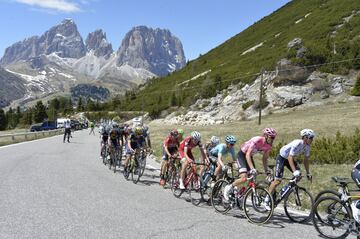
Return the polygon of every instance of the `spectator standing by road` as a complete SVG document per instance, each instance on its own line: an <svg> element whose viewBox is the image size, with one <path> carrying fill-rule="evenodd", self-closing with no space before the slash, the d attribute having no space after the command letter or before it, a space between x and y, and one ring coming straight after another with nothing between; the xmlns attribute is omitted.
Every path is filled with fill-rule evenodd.
<svg viewBox="0 0 360 239"><path fill-rule="evenodd" d="M70 142L69 139L71 135L71 124L70 120L66 120L68 121L65 121L64 125L65 127L65 131L63 141L65 144L66 135L67 137L67 142L71 143Z"/></svg>
<svg viewBox="0 0 360 239"><path fill-rule="evenodd" d="M92 132L94 136L95 134L94 129L95 125L94 122L90 122L90 127L91 129L89 134L89 136Z"/></svg>

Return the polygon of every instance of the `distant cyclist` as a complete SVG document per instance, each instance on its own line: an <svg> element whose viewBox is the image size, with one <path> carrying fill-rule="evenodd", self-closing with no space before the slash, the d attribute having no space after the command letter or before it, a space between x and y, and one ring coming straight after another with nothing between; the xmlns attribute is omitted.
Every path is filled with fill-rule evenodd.
<svg viewBox="0 0 360 239"><path fill-rule="evenodd" d="M109 137L109 146L112 159L113 159L116 148L117 150L120 146L120 136L119 125L116 121L112 123L112 129L110 130ZM115 167L116 167L116 165L112 165Z"/></svg>
<svg viewBox="0 0 360 239"><path fill-rule="evenodd" d="M92 132L94 136L95 134L94 130L95 126L94 122L90 122L90 129L91 129L89 134L89 136Z"/></svg>
<svg viewBox="0 0 360 239"><path fill-rule="evenodd" d="M256 175L257 171L254 164L253 155L256 153L263 153L262 161L265 173L272 173L268 167L268 162L269 155L272 149L272 145L275 138L277 134L274 128L264 128L262 136L257 136L252 138L248 141L244 143L238 153L237 160L238 165L239 169L239 173L240 177L231 184L225 186L224 191L224 196L225 200L229 201L229 195L233 193L235 187L237 190L241 185L247 181L248 172L252 175Z"/></svg>
<svg viewBox="0 0 360 239"><path fill-rule="evenodd" d="M100 157L102 160L103 155L101 155L101 152L103 152L103 149L108 142L109 135L110 131L110 126L108 124L104 123L102 123L100 129L99 127L100 131L101 139L101 144Z"/></svg>
<svg viewBox="0 0 360 239"><path fill-rule="evenodd" d="M67 137L67 142L71 143L70 142L69 140L71 136L71 123L69 119L65 121L64 125L65 129L64 134L63 141L65 144L65 140Z"/></svg>
<svg viewBox="0 0 360 239"><path fill-rule="evenodd" d="M276 159L275 180L271 184L268 191L269 191L270 195L281 182L283 177L284 169L285 166L292 172L294 177L298 177L302 175L299 166L295 160L295 158L301 154L304 154L304 164L307 175L308 180L312 181L312 176L309 170L309 159L310 155L311 145L315 136L314 130L309 129L304 129L300 131L301 139L297 139L282 147ZM266 199L267 201L270 199Z"/></svg>

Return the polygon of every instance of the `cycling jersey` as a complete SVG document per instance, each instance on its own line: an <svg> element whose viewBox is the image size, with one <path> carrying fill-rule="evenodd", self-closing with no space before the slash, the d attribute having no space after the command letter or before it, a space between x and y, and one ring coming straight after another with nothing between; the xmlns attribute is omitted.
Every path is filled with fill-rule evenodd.
<svg viewBox="0 0 360 239"><path fill-rule="evenodd" d="M221 143L223 144L219 144L215 147L210 150L210 155L216 157L218 157L219 152L223 156L227 154L230 153L234 160L236 158L235 155L235 151L233 147L229 148L227 147L225 143Z"/></svg>
<svg viewBox="0 0 360 239"><path fill-rule="evenodd" d="M265 138L260 136L257 136L252 138L251 139L242 145L241 146L241 150L245 155L250 149L251 153L251 156L258 152L261 153L261 152L266 153L271 151L272 147L273 146L267 143Z"/></svg>
<svg viewBox="0 0 360 239"><path fill-rule="evenodd" d="M287 159L289 155L294 156L296 156L302 153L304 153L305 156L308 157L310 156L310 149L311 149L310 145L305 144L302 139L297 139L284 146L280 149L280 154L282 157Z"/></svg>
<svg viewBox="0 0 360 239"><path fill-rule="evenodd" d="M178 139L175 138L170 135L165 139L163 146L169 148L177 148L179 147L179 143Z"/></svg>
<svg viewBox="0 0 360 239"><path fill-rule="evenodd" d="M185 154L184 150L186 146L187 148L187 155L190 157L188 158L194 159L193 155L192 154L192 149L195 147L199 146L201 148L203 147L200 141L196 144L194 144L192 139L191 136L189 136L185 138L180 144L179 151L179 155L180 153L181 158L185 158Z"/></svg>
<svg viewBox="0 0 360 239"><path fill-rule="evenodd" d="M359 188L360 188L360 158L355 164L352 170L351 177L352 175L352 178L356 183Z"/></svg>
<svg viewBox="0 0 360 239"><path fill-rule="evenodd" d="M120 138L120 132L118 128L113 128L110 132L110 136L111 140L115 140Z"/></svg>

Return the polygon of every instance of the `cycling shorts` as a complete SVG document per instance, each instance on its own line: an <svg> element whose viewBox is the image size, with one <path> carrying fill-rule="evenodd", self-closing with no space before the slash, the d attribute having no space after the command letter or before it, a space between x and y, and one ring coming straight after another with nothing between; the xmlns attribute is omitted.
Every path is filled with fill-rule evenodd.
<svg viewBox="0 0 360 239"><path fill-rule="evenodd" d="M242 173L246 173L250 171L250 168L247 162L245 153L241 152L243 151L241 149L238 153L237 162L239 170L240 175ZM254 161L252 156L251 159L251 160L255 168L255 166Z"/></svg>
<svg viewBox="0 0 360 239"><path fill-rule="evenodd" d="M283 177L284 172L284 168L285 166L292 172L293 172L290 166L288 159L284 158L279 154L276 159L275 177L275 179L281 181ZM300 170L300 168L296 161L294 161L295 166L296 170Z"/></svg>

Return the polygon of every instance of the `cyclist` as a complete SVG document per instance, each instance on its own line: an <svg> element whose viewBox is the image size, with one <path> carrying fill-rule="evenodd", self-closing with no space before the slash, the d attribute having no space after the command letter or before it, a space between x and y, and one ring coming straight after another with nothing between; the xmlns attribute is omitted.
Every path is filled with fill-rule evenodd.
<svg viewBox="0 0 360 239"><path fill-rule="evenodd" d="M145 139L146 147L147 145L150 149L151 148L151 144L150 135L149 127L147 125L143 125L142 127L143 135L146 140Z"/></svg>
<svg viewBox="0 0 360 239"><path fill-rule="evenodd" d="M94 130L95 126L95 125L93 121L90 122L90 127L91 129L89 134L89 136L92 132L94 136L95 134Z"/></svg>
<svg viewBox="0 0 360 239"><path fill-rule="evenodd" d="M179 188L181 189L185 189L184 183L183 182L185 178L185 175L186 169L189 165L190 164L194 162L194 157L192 153L193 148L198 146L200 150L203 164L205 160L208 164L209 161L205 154L203 146L201 143L201 136L199 132L195 131L193 131L190 136L186 137L180 144L179 151L179 153L182 159L182 166L180 174L180 178L179 182L180 182Z"/></svg>
<svg viewBox="0 0 360 239"><path fill-rule="evenodd" d="M205 146L205 151L207 154L208 157L210 155L210 151L214 148L220 143L220 139L216 136L212 136L210 140L210 142L206 143Z"/></svg>
<svg viewBox="0 0 360 239"><path fill-rule="evenodd" d="M303 138L294 140L281 148L279 154L276 159L276 163L275 178L271 184L268 191L269 191L270 195L281 182L283 177L284 169L285 166L292 172L294 177L298 177L302 175L299 166L294 158L304 152L304 164L307 175L308 180L312 181L312 176L309 170L309 159L311 147L312 142L315 135L314 131L310 129L304 129L300 131L300 136ZM265 198L265 201L269 202L269 198Z"/></svg>
<svg viewBox="0 0 360 239"><path fill-rule="evenodd" d="M218 175L220 175L223 168L224 170L225 166L223 160L223 156L224 156L229 153L231 154L233 161L236 161L234 146L237 140L236 140L235 136L231 135L227 135L226 137L225 135L225 143L219 144L217 146L210 150L210 156L209 158L212 163L218 164L214 174L217 178L218 180Z"/></svg>
<svg viewBox="0 0 360 239"><path fill-rule="evenodd" d="M111 154L112 159L113 161L114 154L116 149L118 149L120 145L120 136L119 125L115 120L112 124L112 129L110 130L109 137L109 146ZM112 165L115 167L116 167L116 165Z"/></svg>
<svg viewBox="0 0 360 239"><path fill-rule="evenodd" d="M140 126L136 126L133 133L130 133L127 140L125 144L126 156L124 164L124 167L127 172L129 172L128 165L130 158L135 152L135 150L141 147L144 143L145 139L143 135L142 127Z"/></svg>
<svg viewBox="0 0 360 239"><path fill-rule="evenodd" d="M169 158L174 157L174 155L178 152L179 144L180 144L178 138L179 138L179 134L177 130L173 129L169 134L165 140L163 146L163 155L161 164L160 179L160 184L161 186L165 185L165 175L167 171L169 160Z"/></svg>
<svg viewBox="0 0 360 239"><path fill-rule="evenodd" d="M273 142L277 134L274 128L264 128L262 136L257 136L252 138L241 146L241 148L238 153L237 161L239 169L239 173L240 177L231 184L227 185L224 189L224 196L225 200L229 201L229 195L233 193L234 188L237 189L247 180L248 172L252 175L256 175L256 171L255 166L253 159L253 155L256 153L263 153L262 161L265 172L270 173L267 162L269 155L271 151Z"/></svg>
<svg viewBox="0 0 360 239"><path fill-rule="evenodd" d="M101 140L101 146L100 157L102 160L103 155L101 155L101 153L103 150L103 149L107 143L108 141L110 131L110 127L107 124L103 123L100 128L101 132L100 130Z"/></svg>

